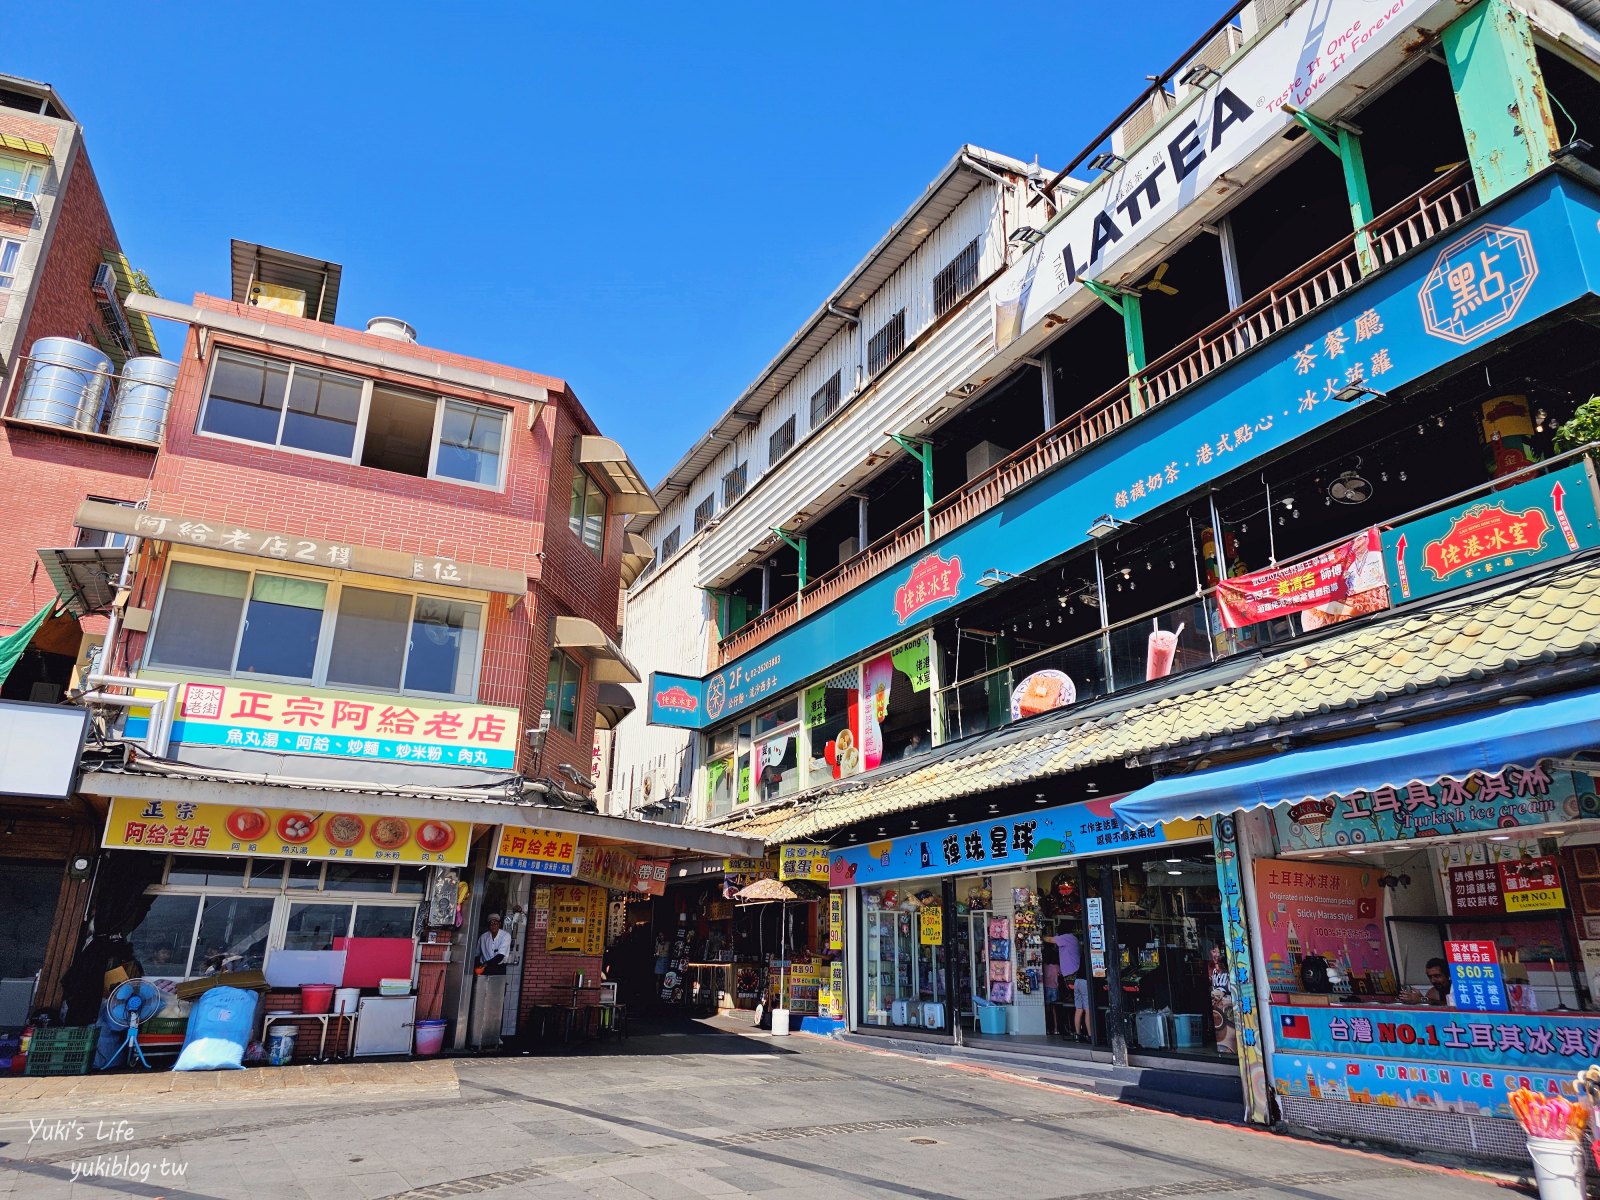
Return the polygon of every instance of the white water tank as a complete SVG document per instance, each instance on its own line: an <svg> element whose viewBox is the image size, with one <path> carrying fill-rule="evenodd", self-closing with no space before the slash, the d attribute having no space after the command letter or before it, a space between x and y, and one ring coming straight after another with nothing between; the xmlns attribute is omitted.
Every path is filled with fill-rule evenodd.
<svg viewBox="0 0 1600 1200"><path fill-rule="evenodd" d="M178 365L155 356L129 358L120 373L107 434L112 436L153 443L160 443L179 369Z"/></svg>
<svg viewBox="0 0 1600 1200"><path fill-rule="evenodd" d="M366 331L371 334L382 337L412 343L417 341L416 330L407 322L399 318L378 315L367 322Z"/></svg>
<svg viewBox="0 0 1600 1200"><path fill-rule="evenodd" d="M93 431L97 426L110 376L111 362L100 350L84 342L64 337L39 338L33 345L12 415L16 418L82 431Z"/></svg>

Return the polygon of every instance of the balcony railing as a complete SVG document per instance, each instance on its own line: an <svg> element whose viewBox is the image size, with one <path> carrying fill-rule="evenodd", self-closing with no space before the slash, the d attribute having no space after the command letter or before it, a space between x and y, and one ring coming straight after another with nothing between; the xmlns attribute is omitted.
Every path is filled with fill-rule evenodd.
<svg viewBox="0 0 1600 1200"><path fill-rule="evenodd" d="M1260 293L1061 422L933 506L930 529L935 540L994 508L1009 494L1106 438L1140 413L1167 402L1273 336L1306 318L1361 282L1359 236L1353 233L1266 291ZM718 643L718 666L725 665L914 554L926 544L920 514L809 583L802 594L785 600ZM1463 221L1477 206L1470 169L1463 165L1434 180L1363 228L1376 267L1385 266Z"/></svg>

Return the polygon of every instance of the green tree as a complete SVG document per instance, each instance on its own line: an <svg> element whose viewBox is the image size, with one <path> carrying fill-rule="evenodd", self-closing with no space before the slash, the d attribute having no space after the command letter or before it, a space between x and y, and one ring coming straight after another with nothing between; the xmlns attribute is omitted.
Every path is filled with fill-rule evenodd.
<svg viewBox="0 0 1600 1200"><path fill-rule="evenodd" d="M1553 446L1556 453L1563 453L1586 444L1600 442L1600 396L1592 396L1578 408L1573 417L1554 433Z"/></svg>

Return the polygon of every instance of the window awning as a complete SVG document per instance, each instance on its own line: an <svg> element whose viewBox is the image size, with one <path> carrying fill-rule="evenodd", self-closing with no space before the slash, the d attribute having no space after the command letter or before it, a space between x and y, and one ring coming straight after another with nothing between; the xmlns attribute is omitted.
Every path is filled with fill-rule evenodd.
<svg viewBox="0 0 1600 1200"><path fill-rule="evenodd" d="M1462 779L1475 772L1494 772L1509 764L1530 764L1541 758L1600 748L1600 689L1592 689L1328 745L1295 750L1274 757L1157 781L1112 804L1113 812L1129 827L1201 817L1370 790L1384 786L1400 788L1413 781L1432 783L1443 777Z"/></svg>
<svg viewBox="0 0 1600 1200"><path fill-rule="evenodd" d="M632 695L624 685L617 683L601 683L598 688L595 722L598 729L614 729L621 720L636 708L636 703Z"/></svg>
<svg viewBox="0 0 1600 1200"><path fill-rule="evenodd" d="M640 576L654 559L654 551L649 541L638 534L624 530L624 540L621 564L621 582L623 587L628 587Z"/></svg>
<svg viewBox="0 0 1600 1200"><path fill-rule="evenodd" d="M613 440L597 435L585 435L577 437L577 462L593 468L612 497L611 506L614 513L654 515L661 511L645 481L619 445Z"/></svg>
<svg viewBox="0 0 1600 1200"><path fill-rule="evenodd" d="M573 616L556 616L553 647L581 652L590 663L592 679L599 683L638 683L642 681L640 675L614 642L593 621Z"/></svg>
<svg viewBox="0 0 1600 1200"><path fill-rule="evenodd" d="M117 581L123 566L125 551L120 547L76 547L72 548L40 548L38 556L63 605L77 617L110 610L117 595Z"/></svg>

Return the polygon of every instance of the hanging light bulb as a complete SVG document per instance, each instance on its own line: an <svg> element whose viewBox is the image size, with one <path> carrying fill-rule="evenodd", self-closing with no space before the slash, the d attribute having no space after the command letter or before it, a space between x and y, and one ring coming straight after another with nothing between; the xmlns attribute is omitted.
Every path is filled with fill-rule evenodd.
<svg viewBox="0 0 1600 1200"><path fill-rule="evenodd" d="M1535 417L1535 425L1536 431L1541 433L1545 431L1546 425L1549 419L1547 412L1542 407L1536 410Z"/></svg>
<svg viewBox="0 0 1600 1200"><path fill-rule="evenodd" d="M1389 482L1389 475L1386 468L1380 471L1380 480L1383 482Z"/></svg>
<svg viewBox="0 0 1600 1200"><path fill-rule="evenodd" d="M1297 508L1292 510L1291 514L1294 519L1299 519L1301 514L1299 509Z"/></svg>
<svg viewBox="0 0 1600 1200"><path fill-rule="evenodd" d="M1398 475L1399 482L1407 482L1407 475L1406 471L1402 469Z"/></svg>
<svg viewBox="0 0 1600 1200"><path fill-rule="evenodd" d="M1176 569L1176 564L1175 559L1169 559L1169 569Z"/></svg>
<svg viewBox="0 0 1600 1200"><path fill-rule="evenodd" d="M1435 418L1436 426L1441 429L1445 427L1445 417L1441 414L1437 414Z"/></svg>
<svg viewBox="0 0 1600 1200"><path fill-rule="evenodd" d="M1147 572L1153 570L1153 563L1147 559L1146 568Z"/></svg>
<svg viewBox="0 0 1600 1200"><path fill-rule="evenodd" d="M1029 619L1027 623L1027 628L1031 631L1034 627L1033 619Z"/></svg>
<svg viewBox="0 0 1600 1200"><path fill-rule="evenodd" d="M1241 522L1239 526L1239 532L1243 533L1247 532L1247 523Z"/></svg>
<svg viewBox="0 0 1600 1200"><path fill-rule="evenodd" d="M1279 515L1277 519L1277 523L1280 528L1285 524L1285 516Z"/></svg>
<svg viewBox="0 0 1600 1200"><path fill-rule="evenodd" d="M1132 574L1132 568L1124 566L1126 567L1121 568L1121 574L1124 580L1130 579Z"/></svg>
<svg viewBox="0 0 1600 1200"><path fill-rule="evenodd" d="M1425 433L1425 426L1419 423L1417 427L1417 432L1418 436L1423 436Z"/></svg>

